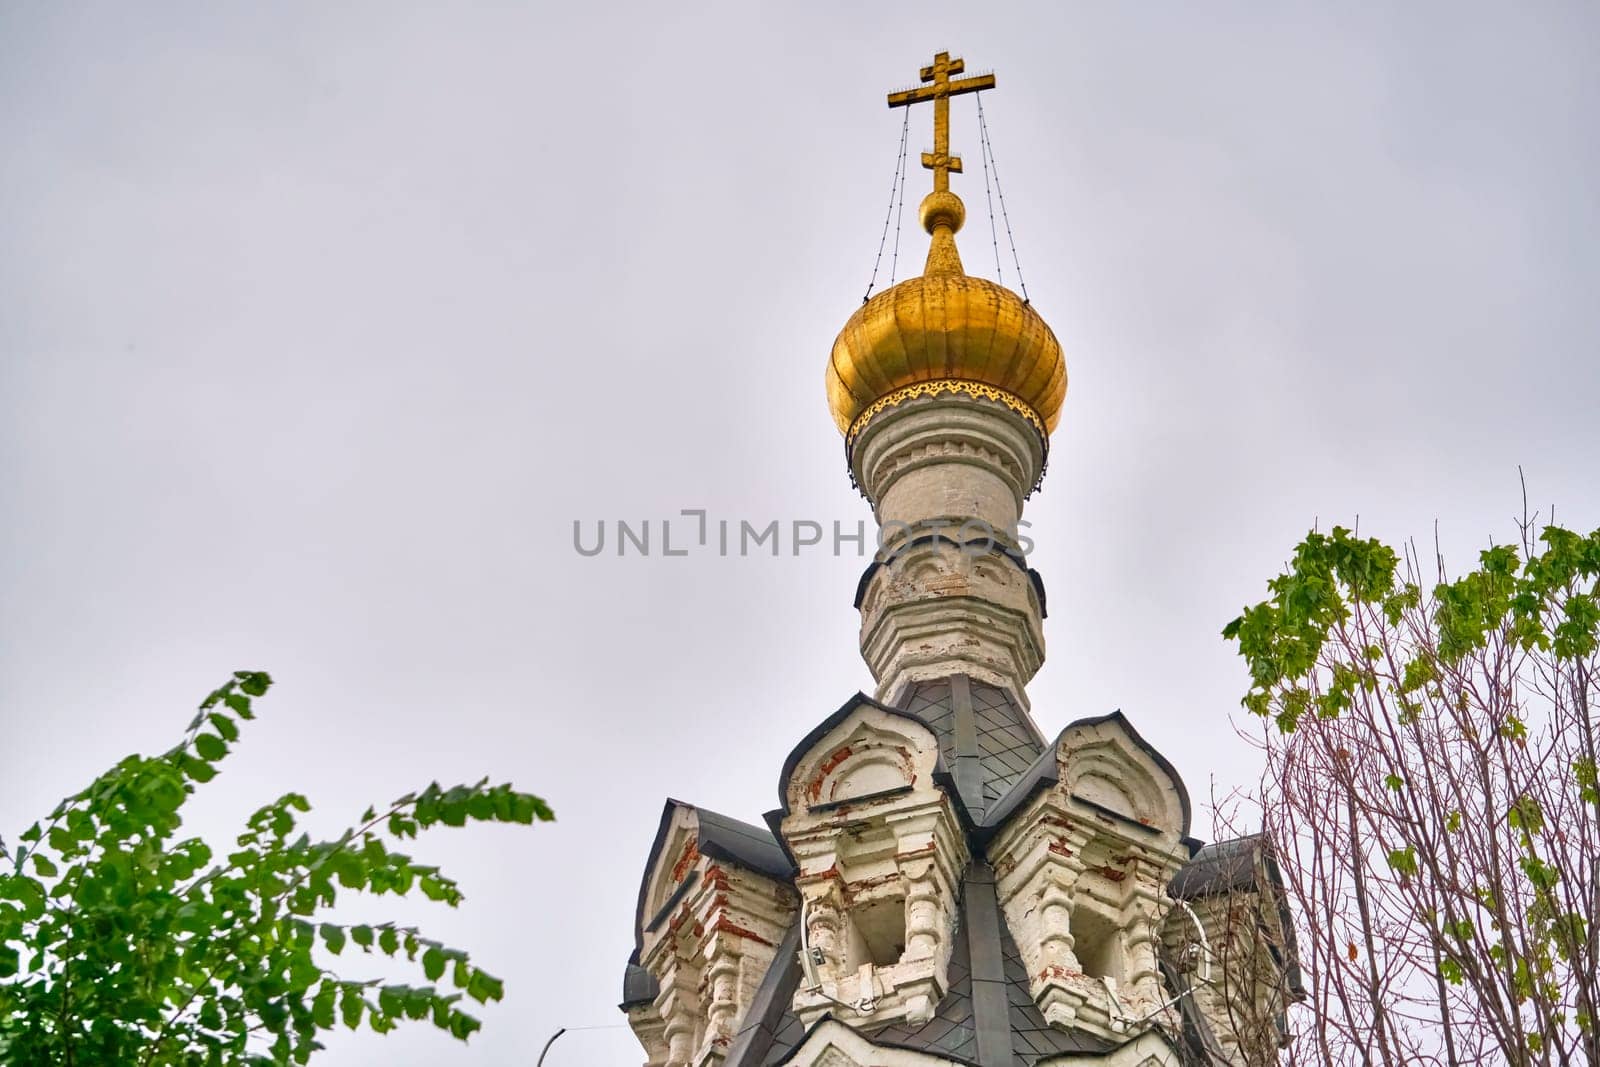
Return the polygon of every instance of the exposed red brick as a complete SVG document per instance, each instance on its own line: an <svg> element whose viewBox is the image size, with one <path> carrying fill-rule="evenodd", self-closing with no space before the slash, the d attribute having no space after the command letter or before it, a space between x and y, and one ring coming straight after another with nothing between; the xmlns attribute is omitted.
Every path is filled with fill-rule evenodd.
<svg viewBox="0 0 1600 1067"><path fill-rule="evenodd" d="M807 784L805 793L809 801L815 802L819 799L824 782L828 774L837 767L853 753L850 745L845 745L830 755L819 768L817 772Z"/></svg>
<svg viewBox="0 0 1600 1067"><path fill-rule="evenodd" d="M672 877L675 882L681 882L686 875L688 870L699 857L696 839L691 838L686 845L672 872Z"/></svg>
<svg viewBox="0 0 1600 1067"><path fill-rule="evenodd" d="M769 947L774 947L772 943L751 930L735 923L723 914L717 920L713 927L713 932L724 932L734 936L755 941Z"/></svg>
<svg viewBox="0 0 1600 1067"><path fill-rule="evenodd" d="M730 880L727 871L716 865L709 865L704 873L706 879L713 888L725 892L729 889Z"/></svg>

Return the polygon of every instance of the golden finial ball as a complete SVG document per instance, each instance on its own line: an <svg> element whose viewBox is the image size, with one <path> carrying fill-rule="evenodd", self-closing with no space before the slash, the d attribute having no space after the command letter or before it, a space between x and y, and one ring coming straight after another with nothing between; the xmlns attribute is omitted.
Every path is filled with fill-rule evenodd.
<svg viewBox="0 0 1600 1067"><path fill-rule="evenodd" d="M920 206L920 219L925 232L931 235L941 225L948 226L952 233L959 232L964 222L966 213L962 200L955 194L947 190L935 190L924 198Z"/></svg>

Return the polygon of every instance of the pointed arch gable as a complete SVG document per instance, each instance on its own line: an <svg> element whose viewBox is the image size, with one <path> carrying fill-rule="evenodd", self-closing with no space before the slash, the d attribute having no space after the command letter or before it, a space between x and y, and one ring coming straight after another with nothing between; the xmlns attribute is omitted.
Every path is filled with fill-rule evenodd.
<svg viewBox="0 0 1600 1067"><path fill-rule="evenodd" d="M694 862L702 855L733 864L787 883L795 869L786 852L769 830L753 826L669 797L665 804L645 866L637 898L635 926L635 955L643 945L644 935L671 901L692 887Z"/></svg>
<svg viewBox="0 0 1600 1067"><path fill-rule="evenodd" d="M647 858L638 893L635 924L636 954L643 943L645 933L671 898L682 891L687 872L679 879L673 879L671 869L688 849L698 847L698 824L695 807L670 798L664 804L657 831ZM662 863L664 855L669 861Z"/></svg>
<svg viewBox="0 0 1600 1067"><path fill-rule="evenodd" d="M1060 784L1068 793L1116 816L1187 839L1192 815L1188 792L1174 766L1141 736L1119 710L1108 715L1075 721L1064 730L1056 742Z"/></svg>
<svg viewBox="0 0 1600 1067"><path fill-rule="evenodd" d="M810 809L883 795L946 778L936 734L919 716L878 702L858 693L804 737L788 755L779 779L780 818L799 808Z"/></svg>

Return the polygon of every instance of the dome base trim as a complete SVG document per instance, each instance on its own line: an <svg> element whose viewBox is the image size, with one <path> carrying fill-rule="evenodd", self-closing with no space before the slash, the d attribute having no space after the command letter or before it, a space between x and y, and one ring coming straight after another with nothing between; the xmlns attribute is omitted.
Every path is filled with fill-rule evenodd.
<svg viewBox="0 0 1600 1067"><path fill-rule="evenodd" d="M946 394L966 396L970 398L998 403L1010 409L1031 425L1038 434L1042 446L1044 462L1040 464L1039 476L1025 494L1025 498L1038 490L1047 467L1049 450L1049 432L1044 420L1033 406L1014 394L986 383L963 379L947 378L918 382L899 388L877 400L861 412L850 425L845 441L847 467L851 468L851 485L865 492L856 482L851 459L856 441L877 415L906 401L920 397L935 397Z"/></svg>
<svg viewBox="0 0 1600 1067"><path fill-rule="evenodd" d="M988 384L964 379L938 379L918 382L900 388L882 397L863 410L852 423L846 435L846 448L851 448L861 433L878 414L907 400L924 396L932 397L947 393L965 395L974 399L988 400L1002 404L1021 416L1033 426L1047 446L1048 434L1044 420L1032 406L1016 395Z"/></svg>

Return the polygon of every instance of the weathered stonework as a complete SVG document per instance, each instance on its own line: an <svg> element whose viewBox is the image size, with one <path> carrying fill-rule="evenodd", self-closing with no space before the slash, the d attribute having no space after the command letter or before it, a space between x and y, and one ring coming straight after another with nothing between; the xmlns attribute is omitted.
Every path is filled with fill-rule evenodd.
<svg viewBox="0 0 1600 1067"><path fill-rule="evenodd" d="M1004 405L957 394L910 398L879 416L863 431L852 452L855 476L874 506L882 547L861 601L861 651L878 682L878 696L884 700L911 682L961 671L1005 687L1025 701L1025 686L1044 661L1043 607L1020 548L1019 527L1023 503L1043 469L1043 443L1032 424Z"/></svg>
<svg viewBox="0 0 1600 1067"><path fill-rule="evenodd" d="M970 857L952 801L933 779L939 760L937 736L915 720L862 701L803 752L788 774L781 834L799 866L796 882L802 896L807 980L793 998L795 1011L807 1026L828 1013L848 1012L853 1025L872 1026L896 1020L928 1021L947 990L957 883Z"/></svg>
<svg viewBox="0 0 1600 1067"><path fill-rule="evenodd" d="M1164 888L1190 854L1182 842L1187 820L1183 795L1166 768L1146 751L1119 715L1067 728L1055 745L1053 778L1022 809L1010 814L987 851L995 870L1000 900L1029 969L1031 994L1048 1021L1112 1038L1127 1034L1131 1020L1148 1018L1160 1011L1164 1000L1157 959L1159 924L1169 908Z"/></svg>
<svg viewBox="0 0 1600 1067"><path fill-rule="evenodd" d="M686 805L678 805L663 829L662 845L644 888L639 963L655 980L660 989L652 1003L629 1008L629 1021L646 1050L650 1067L706 1067L720 1062L758 985L773 962L777 945L794 919L798 898L789 885L733 863L702 854L698 811Z"/></svg>
<svg viewBox="0 0 1600 1067"><path fill-rule="evenodd" d="M1283 1038L1278 1022L1287 1004L1304 996L1294 956L1292 926L1285 910L1277 867L1262 838L1245 838L1207 847L1192 868L1175 878L1172 889L1189 907L1171 911L1162 929L1162 938L1170 959L1189 958L1199 940L1194 927L1197 921L1204 935L1208 958L1207 979L1196 982L1195 1003L1206 1016L1226 1062L1242 1066L1272 1059Z"/></svg>
<svg viewBox="0 0 1600 1067"><path fill-rule="evenodd" d="M881 415L863 431L852 447L852 466L857 482L872 503L879 526L912 525L931 518L975 519L997 530L1016 530L1024 502L1038 480L1044 464L1044 444L1032 424L1002 404L957 394L910 398Z"/></svg>

